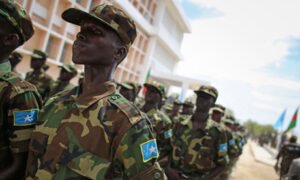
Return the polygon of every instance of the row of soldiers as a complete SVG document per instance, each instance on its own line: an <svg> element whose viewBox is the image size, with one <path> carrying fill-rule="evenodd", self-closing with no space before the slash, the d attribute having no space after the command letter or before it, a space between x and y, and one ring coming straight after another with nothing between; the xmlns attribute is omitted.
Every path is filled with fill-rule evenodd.
<svg viewBox="0 0 300 180"><path fill-rule="evenodd" d="M63 12L62 17L65 21L80 26L80 31L77 35L73 45L73 53L72 62L84 65L84 74L78 86L69 88L69 83L76 73L66 74L71 72L71 66L62 66L60 77L54 84L43 70L48 55L38 50L34 50L31 59L31 66L34 71L27 74L24 81L16 73L12 72L10 58L13 51L31 38L34 34L32 23L25 10L17 3L11 0L0 0L0 79L0 152L0 179L68 179L204 179L226 179L242 150L245 140L243 133L244 129L230 116L224 117L225 107L215 104L219 93L213 86L203 85L194 93L198 96L194 107L190 102L188 107L180 108L181 104L175 100L171 114L162 101L166 96L166 89L162 84L155 82L144 84L146 91L144 99L137 97L140 86L134 83L123 83L117 84L113 79L117 66L124 60L137 35L135 24L120 8L107 4L96 5L89 13L72 7Z"/></svg>

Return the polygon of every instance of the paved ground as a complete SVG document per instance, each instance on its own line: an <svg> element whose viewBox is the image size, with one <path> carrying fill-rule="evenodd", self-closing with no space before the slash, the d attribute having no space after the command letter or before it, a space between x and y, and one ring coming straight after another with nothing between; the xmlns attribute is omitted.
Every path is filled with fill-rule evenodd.
<svg viewBox="0 0 300 180"><path fill-rule="evenodd" d="M275 172L273 167L272 166L261 163L255 160L251 150L249 142L244 148L244 151L237 164L230 179L231 180L277 180L279 179Z"/></svg>

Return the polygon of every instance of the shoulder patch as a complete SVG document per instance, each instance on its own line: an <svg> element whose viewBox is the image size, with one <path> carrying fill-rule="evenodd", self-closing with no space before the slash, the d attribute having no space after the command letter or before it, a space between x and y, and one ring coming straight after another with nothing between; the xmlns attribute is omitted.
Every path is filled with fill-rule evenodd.
<svg viewBox="0 0 300 180"><path fill-rule="evenodd" d="M38 110L36 109L31 109L33 110L17 111L13 112L14 122L14 126L25 126L32 125L36 124L37 120Z"/></svg>
<svg viewBox="0 0 300 180"><path fill-rule="evenodd" d="M159 157L159 153L156 141L156 139L151 139L153 140L150 140L141 144L140 143L140 148L143 160L143 162L147 162L154 158L158 158Z"/></svg>
<svg viewBox="0 0 300 180"><path fill-rule="evenodd" d="M12 72L10 72L1 77L1 79L9 83L13 88L15 90L17 94L20 94L29 91L33 91L37 92L37 90L34 85L33 85L28 82L23 80L14 73Z"/></svg>
<svg viewBox="0 0 300 180"><path fill-rule="evenodd" d="M131 124L134 124L138 122L143 118L141 114L141 113L136 106L131 103L125 98L120 94L119 93L115 93L111 95L110 95L108 99L109 101L110 102L116 106L128 117Z"/></svg>

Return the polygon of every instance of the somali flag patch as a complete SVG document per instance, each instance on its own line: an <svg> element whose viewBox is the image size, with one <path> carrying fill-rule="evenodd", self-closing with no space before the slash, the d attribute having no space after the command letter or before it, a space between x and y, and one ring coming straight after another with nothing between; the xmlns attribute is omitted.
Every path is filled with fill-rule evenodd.
<svg viewBox="0 0 300 180"><path fill-rule="evenodd" d="M25 111L16 111L13 113L14 119L14 125L17 126L24 126L36 124L38 112L38 110L29 110Z"/></svg>
<svg viewBox="0 0 300 180"><path fill-rule="evenodd" d="M150 140L144 143L140 144L140 147L143 159L143 162L147 162L154 158L158 158L159 156L159 154L157 146L156 139L151 139L153 140Z"/></svg>
<svg viewBox="0 0 300 180"><path fill-rule="evenodd" d="M235 144L235 140L233 139L232 138L229 142L230 145L234 145Z"/></svg>
<svg viewBox="0 0 300 180"><path fill-rule="evenodd" d="M166 138L171 138L172 136L172 129L169 130L164 132L165 139Z"/></svg>
<svg viewBox="0 0 300 180"><path fill-rule="evenodd" d="M227 151L227 147L228 149L227 144L227 143L223 144L220 144L219 147L219 151Z"/></svg>

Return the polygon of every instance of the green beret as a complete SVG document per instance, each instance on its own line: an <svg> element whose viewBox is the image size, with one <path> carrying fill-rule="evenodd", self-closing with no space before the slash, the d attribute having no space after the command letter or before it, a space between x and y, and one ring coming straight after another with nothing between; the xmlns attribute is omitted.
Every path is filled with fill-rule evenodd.
<svg viewBox="0 0 300 180"><path fill-rule="evenodd" d="M73 64L64 64L60 66L60 67L68 72L74 74L75 76L78 72L76 68Z"/></svg>
<svg viewBox="0 0 300 180"><path fill-rule="evenodd" d="M136 28L134 21L126 15L124 11L114 6L103 3L103 4L97 6L91 9L92 10L88 13L79 9L74 8L70 8L63 12L62 17L62 18L68 22L78 25L80 25L80 22L84 19L89 18L93 19L102 24L110 28L117 33L117 34L128 49L133 43L137 35Z"/></svg>
<svg viewBox="0 0 300 180"><path fill-rule="evenodd" d="M162 98L165 98L166 94L166 89L164 85L158 82L154 81L150 83L145 83L144 86L147 87L152 87L157 90L160 94Z"/></svg>
<svg viewBox="0 0 300 180"><path fill-rule="evenodd" d="M25 42L31 38L34 33L34 31L32 23L30 18L23 7L19 4L13 0L0 0L0 16L4 17L8 22L16 31L19 35L21 39L20 40L20 45L21 45Z"/></svg>
<svg viewBox="0 0 300 180"><path fill-rule="evenodd" d="M194 106L194 104L191 98L189 98L185 99L185 100L182 104L183 106L187 106L192 107Z"/></svg>
<svg viewBox="0 0 300 180"><path fill-rule="evenodd" d="M134 90L134 88L128 84L126 83L117 83L119 86L128 90Z"/></svg>

